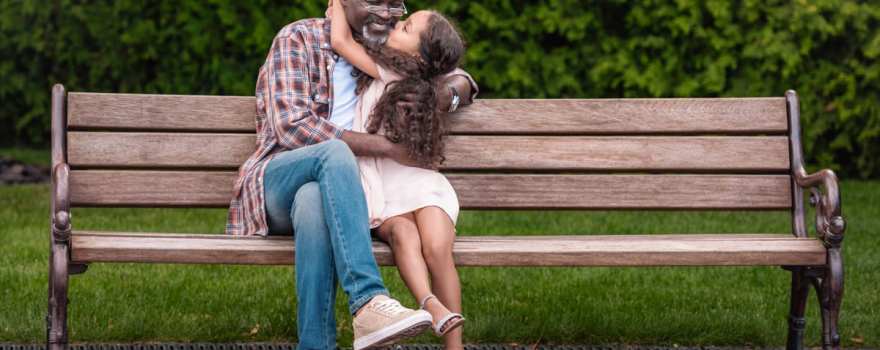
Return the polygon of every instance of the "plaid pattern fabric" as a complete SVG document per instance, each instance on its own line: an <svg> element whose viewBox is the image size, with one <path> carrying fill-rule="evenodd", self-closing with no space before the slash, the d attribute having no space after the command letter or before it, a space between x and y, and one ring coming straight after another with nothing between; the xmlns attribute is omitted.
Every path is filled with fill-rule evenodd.
<svg viewBox="0 0 880 350"><path fill-rule="evenodd" d="M276 153L322 142L329 139L341 137L343 131L329 121L331 94L333 52L330 46L330 22L324 19L305 19L287 25L276 35L264 64L259 71L256 88L256 150L240 168L228 214L226 233L233 235L268 235L268 226L264 208L263 176L266 166Z"/></svg>

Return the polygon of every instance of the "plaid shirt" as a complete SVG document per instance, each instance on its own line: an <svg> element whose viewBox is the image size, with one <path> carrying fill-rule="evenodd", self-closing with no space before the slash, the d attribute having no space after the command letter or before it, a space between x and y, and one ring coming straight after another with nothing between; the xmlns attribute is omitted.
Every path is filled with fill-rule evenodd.
<svg viewBox="0 0 880 350"><path fill-rule="evenodd" d="M235 183L225 233L235 235L267 235L268 227L264 206L263 177L266 166L276 153L318 143L341 136L343 131L329 121L332 85L333 52L330 46L330 22L323 19L305 19L290 24L281 29L274 39L264 65L260 68L256 88L256 150L239 169L239 176Z"/></svg>
<svg viewBox="0 0 880 350"><path fill-rule="evenodd" d="M271 159L280 152L319 143L329 139L341 137L343 130L329 121L332 102L332 72L335 54L330 45L330 23L326 18L301 20L283 27L276 36L264 64L260 69L256 89L256 150L240 168L228 214L226 233L234 235L268 235L268 227L264 205L263 175L266 167ZM471 82L471 99L477 95L478 87L470 75L463 71L457 70L449 75L463 75Z"/></svg>

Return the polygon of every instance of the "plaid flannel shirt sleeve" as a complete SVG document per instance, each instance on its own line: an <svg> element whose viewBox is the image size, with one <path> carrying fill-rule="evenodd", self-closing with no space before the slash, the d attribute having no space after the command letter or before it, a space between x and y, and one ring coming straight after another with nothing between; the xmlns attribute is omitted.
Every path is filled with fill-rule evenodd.
<svg viewBox="0 0 880 350"><path fill-rule="evenodd" d="M267 74L268 82L267 87L269 96L268 117L273 126L274 132L279 144L288 149L293 149L322 142L329 139L341 137L343 130L326 119L314 113L312 97L313 93L310 69L321 69L310 65L309 58L313 56L310 50L310 43L317 39L310 40L302 31L294 31L289 34L276 37L272 46Z"/></svg>

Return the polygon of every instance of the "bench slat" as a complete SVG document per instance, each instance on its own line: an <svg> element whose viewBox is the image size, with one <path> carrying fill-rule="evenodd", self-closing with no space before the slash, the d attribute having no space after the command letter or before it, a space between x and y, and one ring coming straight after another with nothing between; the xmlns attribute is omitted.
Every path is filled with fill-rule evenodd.
<svg viewBox="0 0 880 350"><path fill-rule="evenodd" d="M798 238L788 234L772 235L725 235L628 235L598 236L467 236L457 238L453 251L457 266L677 266L700 265L821 265L825 263L825 249L818 240ZM71 257L74 262L121 262L288 265L293 264L295 251L293 240L289 238L258 239L241 239L213 234L210 238L197 235L155 237L159 234L145 235L118 233L73 232ZM380 265L393 265L393 256L387 244L374 241L373 250Z"/></svg>
<svg viewBox="0 0 880 350"><path fill-rule="evenodd" d="M688 98L666 99L528 99L513 100L501 99L479 99L471 106L454 115L450 126L453 134L672 134L717 133L747 134L766 133L784 134L787 129L785 100L780 97L764 98ZM208 96L83 93L73 92L68 97L68 126L74 129L131 130L172 130L254 132L255 97L246 96Z"/></svg>
<svg viewBox="0 0 880 350"><path fill-rule="evenodd" d="M522 99L514 100L502 99L490 100L480 99L451 118L451 133L462 134L567 134L590 135L679 134L786 134L788 127L784 98L678 98L656 99Z"/></svg>
<svg viewBox="0 0 880 350"><path fill-rule="evenodd" d="M482 209L551 209L555 208L574 209L786 209L791 207L790 179L789 175L448 175L463 206Z"/></svg>
<svg viewBox="0 0 880 350"><path fill-rule="evenodd" d="M731 209L787 209L791 206L790 177L786 175L593 175L458 174L446 174L459 196L461 206L466 209ZM71 174L71 199L74 206L113 206L228 207L236 172L97 170L74 170Z"/></svg>
<svg viewBox="0 0 880 350"><path fill-rule="evenodd" d="M70 92L67 100L68 116L68 128L73 129L88 128L126 130L194 130L239 132L254 132L256 110L255 97L249 96L168 95Z"/></svg>
<svg viewBox="0 0 880 350"><path fill-rule="evenodd" d="M685 171L788 172L789 166L788 138L783 136L599 136L453 136L448 139L444 170L566 170L599 171L623 170L628 171ZM255 136L242 134L170 133L74 132L68 132L68 158L72 167L107 168L188 168L237 169L254 150Z"/></svg>

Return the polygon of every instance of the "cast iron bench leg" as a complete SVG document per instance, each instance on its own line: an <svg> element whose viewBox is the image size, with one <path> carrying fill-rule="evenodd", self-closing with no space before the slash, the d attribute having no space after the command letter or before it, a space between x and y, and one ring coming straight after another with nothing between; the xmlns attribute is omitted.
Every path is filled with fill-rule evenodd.
<svg viewBox="0 0 880 350"><path fill-rule="evenodd" d="M47 321L47 350L68 350L68 344L67 313L68 295L68 284L69 278L68 269L69 259L68 242L65 241L61 242L57 241L53 238L52 247L50 255L49 288L48 310Z"/></svg>
<svg viewBox="0 0 880 350"><path fill-rule="evenodd" d="M813 278L813 284L817 291L820 307L820 311L822 319L822 329L823 349L828 350L838 350L840 347L840 336L838 330L839 313L843 294L843 271L842 260L839 247L833 247L828 249L828 265L825 270L823 275Z"/></svg>
<svg viewBox="0 0 880 350"><path fill-rule="evenodd" d="M804 317L806 304L810 289L810 283L806 276L804 267L795 267L790 269L792 274L791 291L791 299L789 321L789 326L786 350L802 350L805 326L806 321Z"/></svg>

